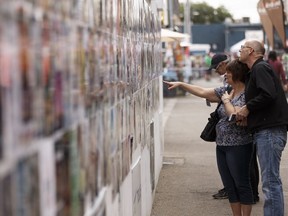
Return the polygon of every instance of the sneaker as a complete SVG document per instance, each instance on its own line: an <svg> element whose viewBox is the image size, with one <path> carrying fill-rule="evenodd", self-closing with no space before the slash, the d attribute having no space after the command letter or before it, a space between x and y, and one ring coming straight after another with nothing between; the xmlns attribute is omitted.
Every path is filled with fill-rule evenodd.
<svg viewBox="0 0 288 216"><path fill-rule="evenodd" d="M219 193L217 193L213 195L212 195L214 199L227 199L228 198L228 194L225 189L225 188L222 189L217 192Z"/></svg>
<svg viewBox="0 0 288 216"><path fill-rule="evenodd" d="M225 188L221 189L217 192L217 193L212 195L214 197L218 195L219 195L219 193L223 193L225 190Z"/></svg>

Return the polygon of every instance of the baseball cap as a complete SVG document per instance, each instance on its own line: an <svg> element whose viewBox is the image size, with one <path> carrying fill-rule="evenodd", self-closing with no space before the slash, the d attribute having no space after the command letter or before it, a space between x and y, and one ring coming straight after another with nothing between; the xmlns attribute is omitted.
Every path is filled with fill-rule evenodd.
<svg viewBox="0 0 288 216"><path fill-rule="evenodd" d="M208 70L216 69L220 62L224 61L228 59L228 56L224 54L216 54L212 57L211 64Z"/></svg>

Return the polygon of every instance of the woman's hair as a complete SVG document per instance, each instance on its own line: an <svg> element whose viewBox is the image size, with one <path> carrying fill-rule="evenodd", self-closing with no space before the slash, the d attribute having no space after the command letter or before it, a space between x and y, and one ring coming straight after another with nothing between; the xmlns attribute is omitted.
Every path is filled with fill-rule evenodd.
<svg viewBox="0 0 288 216"><path fill-rule="evenodd" d="M277 53L274 51L270 51L268 54L268 59L273 60L271 61L276 61L277 59Z"/></svg>
<svg viewBox="0 0 288 216"><path fill-rule="evenodd" d="M232 79L235 83L235 81L239 81L245 83L245 77L249 70L250 70L247 65L239 61L239 59L236 59L232 61L226 66L226 71L232 74Z"/></svg>

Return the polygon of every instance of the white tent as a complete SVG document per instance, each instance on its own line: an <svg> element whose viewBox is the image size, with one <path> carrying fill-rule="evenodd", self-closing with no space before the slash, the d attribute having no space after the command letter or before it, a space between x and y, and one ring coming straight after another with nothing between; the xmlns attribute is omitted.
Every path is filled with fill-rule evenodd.
<svg viewBox="0 0 288 216"><path fill-rule="evenodd" d="M172 31L168 29L161 29L161 41L163 42L180 41L181 41L190 37L188 34L185 34L177 32Z"/></svg>
<svg viewBox="0 0 288 216"><path fill-rule="evenodd" d="M211 48L210 44L197 44L191 43L184 41L180 43L180 46L185 47L189 47L190 51L199 52L209 53Z"/></svg>
<svg viewBox="0 0 288 216"><path fill-rule="evenodd" d="M241 49L241 45L244 45L247 40L250 40L248 39L244 39L240 41L230 47L230 52L233 53L238 53L239 56L239 50ZM264 47L267 51L268 46L265 44L264 43Z"/></svg>
<svg viewBox="0 0 288 216"><path fill-rule="evenodd" d="M232 53L238 53L241 47L241 45L243 45L246 41L246 39L244 39L231 46L230 51Z"/></svg>

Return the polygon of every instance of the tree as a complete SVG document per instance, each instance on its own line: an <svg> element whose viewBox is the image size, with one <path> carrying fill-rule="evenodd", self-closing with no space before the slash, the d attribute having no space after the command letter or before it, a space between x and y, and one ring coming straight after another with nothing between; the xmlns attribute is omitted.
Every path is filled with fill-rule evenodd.
<svg viewBox="0 0 288 216"><path fill-rule="evenodd" d="M204 24L219 23L223 23L226 19L227 18L233 19L232 15L229 12L224 6L221 6L217 8L213 8L213 7L204 2L202 3L191 3L190 8L191 21L196 24ZM184 10L185 4L180 4L179 12L179 16L182 22L183 20L184 22Z"/></svg>

